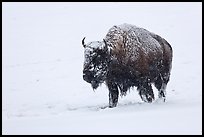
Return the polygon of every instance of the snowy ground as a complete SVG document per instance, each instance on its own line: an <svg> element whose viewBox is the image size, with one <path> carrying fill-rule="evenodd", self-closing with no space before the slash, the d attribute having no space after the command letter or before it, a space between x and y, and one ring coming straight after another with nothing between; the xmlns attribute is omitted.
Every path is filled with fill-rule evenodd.
<svg viewBox="0 0 204 137"><path fill-rule="evenodd" d="M202 134L202 24L202 3L3 3L2 18L3 39L2 46L2 109L2 134ZM102 40L110 27L118 24L127 23L136 25L147 29L162 36L172 45L173 51L173 61L171 78L167 88L167 100L165 103L156 101L151 104L142 102L136 90L132 88L126 97L120 98L118 106L115 108L100 109L108 105L108 90L104 84L94 92L89 84L82 80L83 59L84 61L83 49L81 42L82 38L86 35L86 42L96 40ZM154 88L155 95L158 92Z"/></svg>

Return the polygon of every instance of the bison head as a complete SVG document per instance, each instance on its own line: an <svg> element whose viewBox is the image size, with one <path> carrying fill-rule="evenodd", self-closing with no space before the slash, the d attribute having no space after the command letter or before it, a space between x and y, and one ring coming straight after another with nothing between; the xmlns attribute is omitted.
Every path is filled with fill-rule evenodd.
<svg viewBox="0 0 204 137"><path fill-rule="evenodd" d="M84 41L85 37L84 38L82 41L82 44L84 48L84 55L85 57L83 69L83 79L87 82L91 84L93 89L94 89L98 88L101 83L103 83L106 77L108 63L109 59L108 48L106 43L104 39L104 41L96 41L90 42L86 44L85 43Z"/></svg>

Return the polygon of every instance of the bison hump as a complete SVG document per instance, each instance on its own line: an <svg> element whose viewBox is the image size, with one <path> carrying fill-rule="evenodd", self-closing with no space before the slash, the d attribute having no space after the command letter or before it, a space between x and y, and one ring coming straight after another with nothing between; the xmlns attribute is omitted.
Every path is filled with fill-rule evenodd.
<svg viewBox="0 0 204 137"><path fill-rule="evenodd" d="M118 26L113 26L108 32L105 38L105 39L107 43L109 47L110 46L113 52L113 56L118 59L122 61L127 63L130 60L134 62L134 61L138 60L142 60L144 59L139 59L145 57L145 59L152 58L153 56L157 56L162 54L163 52L162 46L160 44L152 35L154 35L154 34L145 29L133 25L127 24L123 24Z"/></svg>

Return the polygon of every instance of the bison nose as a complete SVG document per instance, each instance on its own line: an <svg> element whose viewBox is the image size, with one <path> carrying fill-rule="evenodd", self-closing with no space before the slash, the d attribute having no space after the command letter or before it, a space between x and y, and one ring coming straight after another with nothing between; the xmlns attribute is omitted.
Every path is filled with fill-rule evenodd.
<svg viewBox="0 0 204 137"><path fill-rule="evenodd" d="M84 73L83 76L83 78L86 82L91 83L91 79L90 75Z"/></svg>
<svg viewBox="0 0 204 137"><path fill-rule="evenodd" d="M83 78L86 82L87 78L88 80L87 75L83 74Z"/></svg>

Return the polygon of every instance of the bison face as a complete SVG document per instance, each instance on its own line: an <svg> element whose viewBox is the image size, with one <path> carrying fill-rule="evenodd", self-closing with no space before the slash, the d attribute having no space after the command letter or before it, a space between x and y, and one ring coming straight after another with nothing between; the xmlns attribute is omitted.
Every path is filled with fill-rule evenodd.
<svg viewBox="0 0 204 137"><path fill-rule="evenodd" d="M108 55L108 51L107 47L103 41L97 41L91 42L87 44L84 44L84 38L82 42L82 43L84 47L84 56L85 56L83 72L83 78L86 82L91 83L93 89L99 88L98 87L99 85L104 82L106 75L107 69Z"/></svg>

